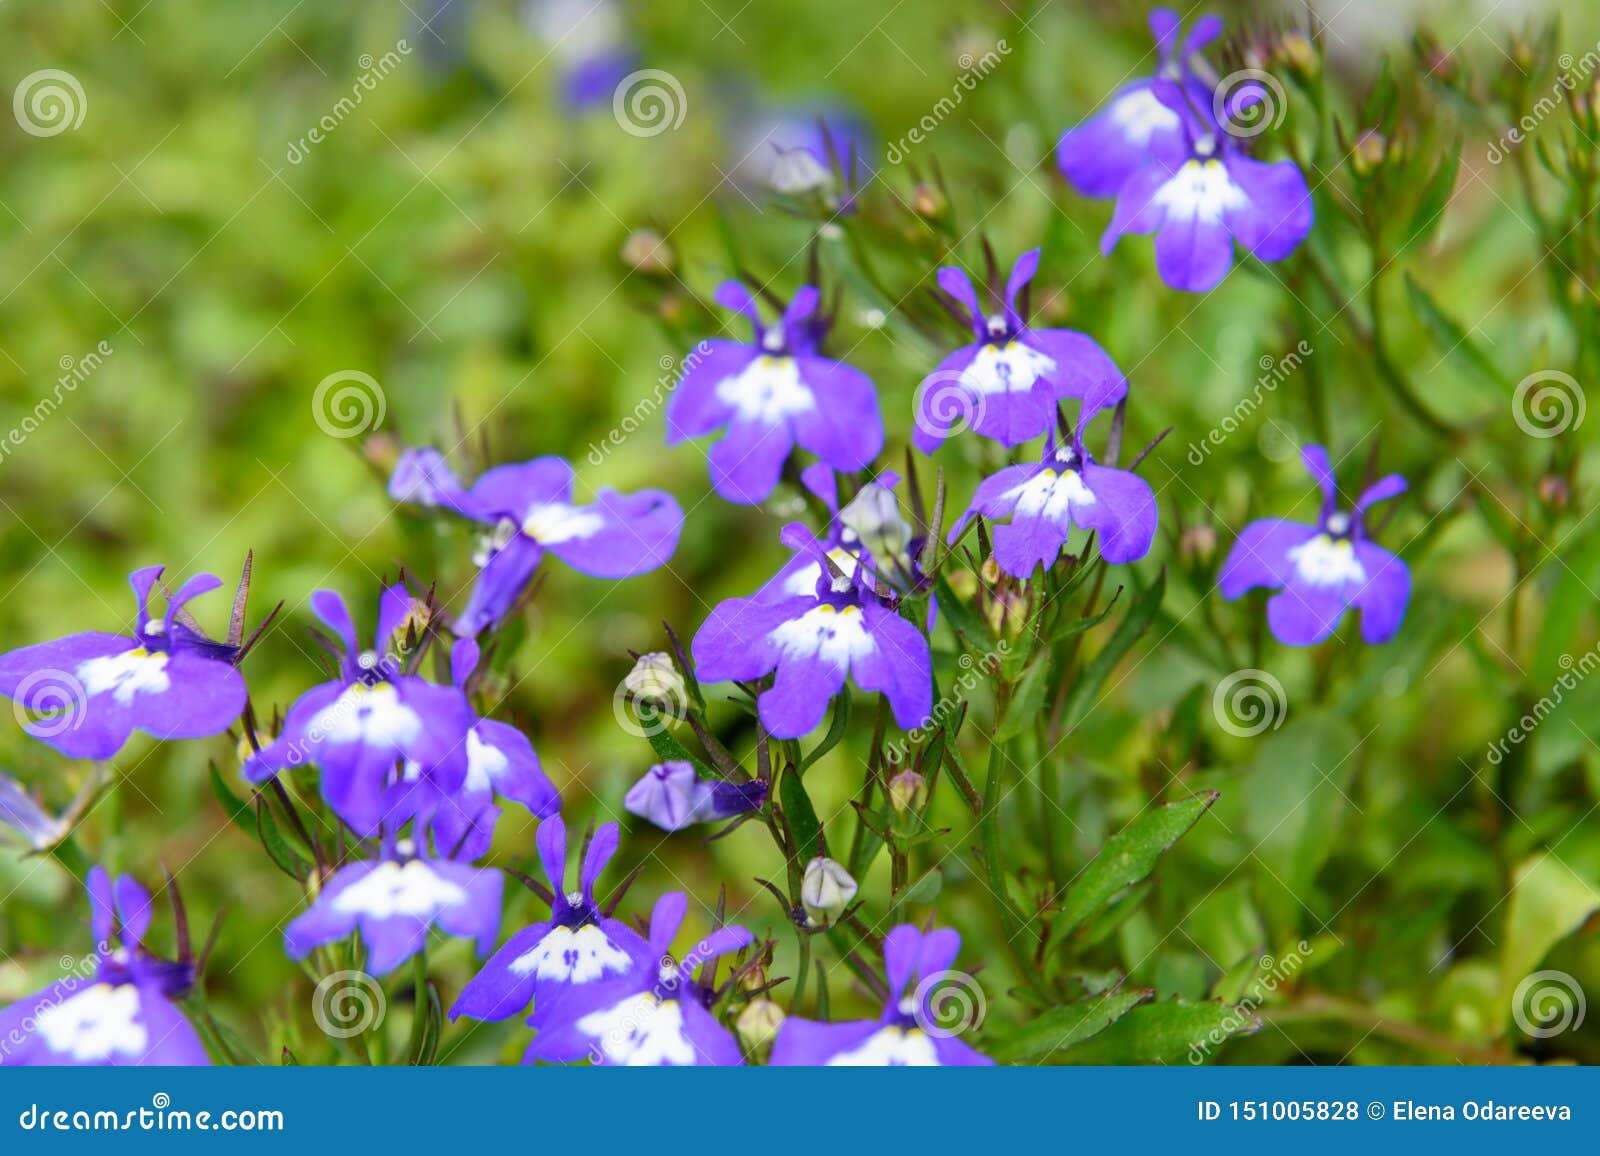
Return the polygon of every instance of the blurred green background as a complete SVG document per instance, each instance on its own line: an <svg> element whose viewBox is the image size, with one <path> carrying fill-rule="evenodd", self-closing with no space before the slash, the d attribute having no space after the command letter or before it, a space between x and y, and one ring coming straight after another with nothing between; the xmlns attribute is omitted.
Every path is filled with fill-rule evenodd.
<svg viewBox="0 0 1600 1156"><path fill-rule="evenodd" d="M899 467L916 383L941 351L924 333L932 268L950 258L977 269L980 231L1003 257L1045 246L1035 303L1050 321L1090 331L1130 375L1127 446L1175 429L1142 470L1161 496L1164 533L1138 581L1174 566L1163 618L1107 701L1048 762L1065 815L1018 791L1006 812L1025 892L1058 881L1030 862L1045 823L1079 864L1148 802L1215 786L1224 796L1097 957L1166 992L1202 999L1241 961L1305 939L1316 947L1277 1019L1226 1054L1245 1061L1448 1060L1450 1047L1501 1047L1510 988L1544 958L1592 984L1600 969L1594 935L1578 933L1600 879L1600 678L1580 685L1541 726L1516 784L1500 782L1484 751L1595 638L1600 549L1580 471L1565 508L1539 512L1553 444L1521 436L1506 409L1515 382L1538 369L1596 364L1568 322L1570 299L1594 298L1594 268L1550 269L1513 168L1484 159L1508 114L1491 79L1514 67L1543 93L1549 64L1515 57L1523 16L1443 5L1423 18L1454 66L1477 77L1482 99L1439 90L1406 114L1421 147L1462 160L1441 228L1396 263L1374 308L1429 407L1472 432L1441 443L1391 402L1342 314L1298 267L1242 269L1205 298L1167 291L1139 238L1103 260L1095 249L1111 207L1073 196L1053 170L1053 140L1148 62L1143 5L974 3L624 5L617 19L641 66L668 70L685 94L682 124L652 137L624 132L609 103L575 110L562 99L563 53L519 4L13 3L0 7L7 92L41 69L65 70L81 88L82 123L50 136L0 124L0 431L15 429L100 342L111 352L0 460L0 641L8 648L129 619L126 572L146 564L232 576L253 548L257 613L283 599L284 614L245 669L259 710L285 706L318 677L305 632L312 589L339 589L368 630L380 579L404 565L458 608L471 577L469 532L399 512L382 491L382 467L400 444L457 445L477 463L563 453L579 466L580 488L664 486L689 516L670 569L614 585L553 566L498 686L578 818L611 818L651 751L615 725L611 698L635 651L661 648L663 618L687 637L717 599L748 592L784 558L775 531L801 508L791 492L762 509L736 509L709 494L702 445L664 449L659 411L595 465L585 455L670 376L669 363L723 323L706 305L717 282L740 271L792 293L812 251L844 298L832 346L875 379ZM1201 526L1226 543L1250 515L1312 512L1294 447L1312 436L1307 375L1294 375L1199 467L1184 452L1252 389L1266 364L1304 339L1311 345L1349 486L1370 452L1415 485L1383 539L1411 562L1417 593L1400 639L1376 652L1347 639L1310 655L1269 647L1261 663L1288 689L1289 723L1261 737L1233 738L1208 721L1217 668L1205 631L1247 638L1259 607L1195 608L1214 565ZM86 819L79 840L96 858L154 884L171 868L200 927L227 912L205 987L219 1015L265 1056L305 1019L308 985L282 957L277 931L299 905L299 889L227 822L207 783L206 762L237 768L228 739L159 746L138 737L115 762L117 784ZM877 171L858 214L822 226L733 175L760 109L850 107L870 126ZM50 861L0 854L0 1002L36 987L87 940L76 885ZM778 909L752 882L782 869L758 826L713 844L628 825L619 867L650 863L635 903L678 885L711 902L722 884L753 926L779 928ZM1332 104L1348 129L1386 51L1411 60L1407 6L1355 2L1336 18L1327 67ZM952 826L937 917L963 929L999 1025L1020 1015L971 860L962 812L944 803ZM385 412L368 438L330 437L313 413L317 383L348 370L378 382ZM0 766L61 807L87 775L5 721ZM883 151L949 93L966 60L1005 42L1003 59L899 166ZM826 816L859 785L862 733L807 780ZM1403 270L1460 323L1504 379L1467 359L1402 286ZM289 154L387 52L397 63L321 141ZM1308 173L1325 220L1350 186L1349 152L1323 135L1335 163ZM963 445L942 453L956 503L997 459ZM1569 3L1558 46L1581 57L1600 37L1600 12ZM447 1044L458 1060L515 1056L515 1027ZM512 811L499 828L497 862L525 866L534 827ZM1365 282L1356 234L1319 226L1318 244ZM937 165L950 203L933 224L909 210ZM1219 4L1235 33L1282 24L1273 9ZM1497 516L1537 538L1520 573L1490 520ZM462 943L438 955L447 997L471 971ZM1594 1025L1559 1041L1560 1054L1600 1058ZM643 268L624 248L639 229L666 239ZM1294 88L1287 134L1318 128ZM215 594L195 612L220 631L225 599ZM1555 179L1535 170L1530 187L1559 197ZM534 917L519 896L506 930ZM863 890L881 915L884 880Z"/></svg>

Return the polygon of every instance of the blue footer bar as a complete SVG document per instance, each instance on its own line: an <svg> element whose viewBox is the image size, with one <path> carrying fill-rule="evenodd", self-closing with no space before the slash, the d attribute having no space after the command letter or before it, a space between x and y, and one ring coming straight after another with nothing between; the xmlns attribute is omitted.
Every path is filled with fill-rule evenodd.
<svg viewBox="0 0 1600 1156"><path fill-rule="evenodd" d="M850 1070L395 1069L25 1069L0 1072L0 1154L85 1148L280 1151L346 1141L494 1146L504 1139L536 1151L623 1151L634 1145L756 1142L765 1151L854 1151L863 1135L892 1136L894 1149L917 1151L1054 1151L1100 1143L1136 1152L1167 1142L1233 1146L1263 1135L1296 1144L1296 1152L1375 1150L1446 1140L1458 1151L1504 1144L1510 1134L1563 1143L1594 1134L1600 1111L1600 1075L1587 1068L1170 1068Z"/></svg>

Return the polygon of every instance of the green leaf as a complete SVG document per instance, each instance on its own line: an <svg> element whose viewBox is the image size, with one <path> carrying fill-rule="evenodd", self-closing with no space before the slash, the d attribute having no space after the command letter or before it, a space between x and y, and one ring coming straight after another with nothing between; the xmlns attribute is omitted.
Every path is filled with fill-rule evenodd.
<svg viewBox="0 0 1600 1156"><path fill-rule="evenodd" d="M950 586L947 579L941 576L937 583L939 606L942 614L951 624L958 634L969 642L985 647L993 643L993 635L985 621L976 613L968 602L958 596Z"/></svg>
<svg viewBox="0 0 1600 1156"><path fill-rule="evenodd" d="M1272 873L1266 877L1268 891L1281 901L1276 910L1280 914L1299 907L1299 896L1307 894L1340 833L1340 820L1351 806L1347 793L1362 756L1355 734L1343 718L1331 713L1312 713L1293 718L1279 730L1261 738L1243 790L1246 842Z"/></svg>
<svg viewBox="0 0 1600 1156"><path fill-rule="evenodd" d="M1005 715L994 735L996 741L1004 741L1017 736L1035 724L1044 710L1049 674L1053 667L1047 654L1035 662L1027 669L1012 696Z"/></svg>
<svg viewBox="0 0 1600 1156"><path fill-rule="evenodd" d="M683 761L691 763L702 777L725 778L705 765L702 760L698 759L671 734L666 716L659 715L655 716L659 724L647 730L646 735L658 758L664 761ZM640 712L653 708L641 705Z"/></svg>
<svg viewBox="0 0 1600 1156"><path fill-rule="evenodd" d="M1600 905L1600 890L1573 870L1554 853L1546 850L1523 861L1514 872L1501 948L1501 982L1508 1013L1520 1007L1524 1016L1534 1011L1526 999L1514 1000L1517 987L1534 971L1552 948L1583 924Z"/></svg>
<svg viewBox="0 0 1600 1156"><path fill-rule="evenodd" d="M1449 316L1408 270L1403 277L1407 293L1420 321L1434 345L1442 355L1460 359L1482 376L1485 382L1497 388L1504 387L1505 379L1481 345L1453 318Z"/></svg>
<svg viewBox="0 0 1600 1156"><path fill-rule="evenodd" d="M1141 636L1146 633L1157 615L1165 591L1166 573L1164 567L1153 584L1138 594L1128 612L1105 645L1087 664L1070 692L1063 714L1067 730L1073 730L1093 708L1096 696L1120 660Z"/></svg>
<svg viewBox="0 0 1600 1156"><path fill-rule="evenodd" d="M298 881L303 882L309 874L311 865L292 847L281 831L266 803L263 799L257 805L257 815L256 832L262 844L275 864L288 875Z"/></svg>
<svg viewBox="0 0 1600 1156"><path fill-rule="evenodd" d="M256 823L250 818L251 806L233 792L221 775L215 762L208 763L210 781L214 795L232 823L249 834L256 834Z"/></svg>
<svg viewBox="0 0 1600 1156"><path fill-rule="evenodd" d="M891 906L891 913L897 915L903 914L903 908L910 904L925 904L933 902L941 892L944 880L942 871L936 865L904 889Z"/></svg>
<svg viewBox="0 0 1600 1156"><path fill-rule="evenodd" d="M1153 998L1155 991L1149 988L1125 988L1051 1008L1026 1025L1014 1036L988 1049L992 1058L1002 1063L1041 1062L1102 1032L1139 1005Z"/></svg>
<svg viewBox="0 0 1600 1156"><path fill-rule="evenodd" d="M810 767L837 745L844 735L849 723L851 702L849 685L845 684L835 699L831 725L821 742L808 754L802 757L800 767L802 771Z"/></svg>
<svg viewBox="0 0 1600 1156"><path fill-rule="evenodd" d="M1154 869L1161 856L1181 837L1189 831L1218 798L1218 792L1207 791L1193 797L1148 811L1111 838L1071 885L1054 921L1052 943L1060 942L1125 889L1146 878Z"/></svg>
<svg viewBox="0 0 1600 1156"><path fill-rule="evenodd" d="M1451 198L1459 168L1462 144L1458 139L1448 147L1444 158L1423 189L1416 209L1408 225L1400 250L1402 254L1409 253L1413 247L1422 244L1438 229Z"/></svg>
<svg viewBox="0 0 1600 1156"><path fill-rule="evenodd" d="M822 827L798 771L791 767L786 767L779 779L779 799L794 839L797 858L803 863L820 853L819 844Z"/></svg>
<svg viewBox="0 0 1600 1156"><path fill-rule="evenodd" d="M1199 1063L1213 1053L1216 1047L1232 1036L1251 1033L1259 1029L1262 1021L1254 1012L1228 1004L1209 1001L1192 1002L1177 999L1139 1004L1098 1034L1052 1057L1062 1063L1095 1064Z"/></svg>

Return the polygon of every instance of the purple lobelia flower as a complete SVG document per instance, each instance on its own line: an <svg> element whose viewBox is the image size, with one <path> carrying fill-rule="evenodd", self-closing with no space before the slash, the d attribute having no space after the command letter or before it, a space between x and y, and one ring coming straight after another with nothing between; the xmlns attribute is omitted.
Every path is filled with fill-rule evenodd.
<svg viewBox="0 0 1600 1156"><path fill-rule="evenodd" d="M1122 85L1095 115L1063 134L1058 146L1058 164L1064 176L1080 194L1092 197L1114 197L1129 177L1153 160L1178 165L1187 157L1189 144L1183 115L1164 102L1156 91L1157 78L1190 84L1197 68L1206 69L1198 54L1222 32L1222 21L1213 15L1200 18L1186 37L1182 37L1180 16L1168 9L1154 9L1148 19L1159 57L1156 76L1137 79Z"/></svg>
<svg viewBox="0 0 1600 1156"><path fill-rule="evenodd" d="M246 683L234 665L238 648L206 638L182 609L187 602L222 585L220 579L207 573L192 577L170 596L163 618L152 618L148 611L149 596L164 568L156 566L134 571L128 576L139 606L133 635L85 632L0 655L0 694L43 716L26 725L26 732L72 758L105 759L117 754L136 728L161 739L198 738L223 732L238 716L246 704Z"/></svg>
<svg viewBox="0 0 1600 1156"><path fill-rule="evenodd" d="M1109 253L1123 233L1154 233L1158 272L1169 286L1183 291L1206 292L1220 283L1232 265L1234 240L1261 262L1284 261L1308 235L1313 222L1313 204L1303 174L1291 160L1269 163L1250 158L1214 118L1211 110L1187 108L1185 90L1171 81L1157 80L1154 91L1174 110L1183 109L1190 140L1179 158L1154 157L1119 189L1114 215L1101 241L1102 252ZM1248 100L1248 94L1233 98L1236 104Z"/></svg>
<svg viewBox="0 0 1600 1156"><path fill-rule="evenodd" d="M574 475L569 462L553 455L487 470L466 489L436 449L407 450L396 464L388 491L397 500L442 507L493 528L474 560L481 569L470 598L455 625L457 635L472 636L499 623L512 608L547 551L583 573L602 578L632 577L657 568L671 558L684 520L679 504L663 490L646 490L627 495L603 487L589 506L572 502Z"/></svg>
<svg viewBox="0 0 1600 1156"><path fill-rule="evenodd" d="M908 594L925 582L916 560L923 541L901 513L894 491L900 477L890 469L862 485L853 498L841 510L834 473L823 463L814 463L801 472L801 483L822 502L831 514L827 531L821 537L795 526L791 532L807 542L755 595L764 602L813 593L829 568L817 557L822 552L844 575L854 574L859 563L874 580L881 581L899 594Z"/></svg>
<svg viewBox="0 0 1600 1156"><path fill-rule="evenodd" d="M796 444L842 472L863 470L880 453L884 438L875 390L866 375L846 364L823 357L818 350L828 323L817 315L819 292L809 285L799 291L778 323L765 325L746 287L735 280L720 285L715 298L723 307L744 314L754 326L754 341L708 340L691 353L666 410L668 445L725 429L725 435L708 453L713 487L727 500L750 505L765 500L777 484L782 468Z"/></svg>
<svg viewBox="0 0 1600 1156"><path fill-rule="evenodd" d="M168 961L152 955L141 942L152 917L150 896L133 878L124 876L113 882L103 867L94 867L86 877L95 943L92 973L68 976L0 1011L0 1065L122 1065L199 1066L211 1063L199 1037L172 1001L189 994L196 973L191 959Z"/></svg>
<svg viewBox="0 0 1600 1156"><path fill-rule="evenodd" d="M523 6L526 20L560 70L562 94L567 105L574 110L613 105L615 88L637 67L637 54L626 32L623 12L609 0L531 0Z"/></svg>
<svg viewBox="0 0 1600 1156"><path fill-rule="evenodd" d="M769 788L765 782L753 781L739 783L701 778L691 763L680 759L653 766L626 794L623 805L627 811L669 832L675 832L695 824L735 817L760 809L766 802Z"/></svg>
<svg viewBox="0 0 1600 1156"><path fill-rule="evenodd" d="M1372 645L1388 641L1399 630L1410 598L1409 568L1398 557L1367 539L1364 514L1372 505L1402 494L1407 484L1399 475L1387 475L1365 491L1349 511L1339 509L1334 475L1325 448L1312 444L1302 449L1303 460L1324 493L1318 523L1310 525L1279 519L1258 520L1245 527L1222 566L1218 580L1223 597L1231 600L1258 586L1279 591L1268 602L1268 622L1274 636L1286 646L1314 645L1332 635L1348 607L1360 609L1362 639Z"/></svg>
<svg viewBox="0 0 1600 1156"><path fill-rule="evenodd" d="M821 193L838 214L852 212L854 198L870 174L876 149L871 131L857 111L834 103L809 102L778 107L753 99L748 103L756 110L737 117L731 131L734 179L745 185L763 187L781 195L798 197Z"/></svg>
<svg viewBox="0 0 1600 1156"><path fill-rule="evenodd" d="M396 649L396 638L412 611L412 600L403 583L386 588L380 600L375 649L360 650L354 625L342 598L330 591L316 591L309 601L317 617L343 641L339 677L305 692L289 709L279 737L245 762L244 775L253 783L265 782L281 771L307 763L319 766L321 791L329 806L357 833L369 837L377 834L382 820L410 813L401 804L414 793L416 778L426 775L434 789L451 794L461 788L468 772L468 735L476 721L469 703L458 688L439 686L404 672L404 661Z"/></svg>
<svg viewBox="0 0 1600 1156"><path fill-rule="evenodd" d="M466 772L458 790L442 791L413 763L404 773L423 785L415 807L401 809L429 815L432 832L440 847L459 857L473 860L487 854L499 808L493 803L496 797L519 803L541 820L556 815L560 808L560 795L545 774L529 739L516 727L480 716L468 731L465 740ZM478 666L480 651L475 639L457 639L450 656L454 684L465 693L467 681Z"/></svg>
<svg viewBox="0 0 1600 1156"><path fill-rule="evenodd" d="M678 963L668 953L686 912L687 900L682 892L665 894L656 904L651 919L648 958L624 979L575 994L535 1025L540 1029L524 1057L525 1064L540 1061L569 1062L587 1057L599 1065L636 1066L738 1066L744 1062L737 1040L709 1011L717 996L702 971L700 981L693 976L698 968L714 968L717 957L744 948L753 938L745 928L727 925L707 935Z"/></svg>
<svg viewBox="0 0 1600 1156"><path fill-rule="evenodd" d="M321 889L312 905L285 928L285 950L292 959L302 959L317 947L346 938L358 930L367 952L366 970L375 975L387 974L424 948L430 929L435 926L452 935L475 940L480 957L491 949L499 930L503 879L500 871L442 857L425 856L387 836L383 852L377 860L353 862L339 868Z"/></svg>
<svg viewBox="0 0 1600 1156"><path fill-rule="evenodd" d="M619 979L655 959L648 944L633 930L602 912L593 894L596 881L617 850L620 830L615 822L599 826L584 855L578 891L566 892L566 828L560 816L552 816L541 825L537 835L538 855L554 893L550 920L532 925L512 935L464 988L449 1014L483 1020L502 1020L534 1003L536 1020L543 1020L572 993Z"/></svg>
<svg viewBox="0 0 1600 1156"><path fill-rule="evenodd" d="M898 612L896 598L878 594L863 564L857 563L853 577L834 573L822 546L808 528L798 523L786 527L781 537L791 549L810 551L819 569L814 592L774 598L762 595L725 600L713 610L696 634L691 647L697 675L702 681L750 681L775 673L774 684L759 696L760 720L776 738L799 738L815 728L849 676L864 690L883 692L900 727L912 729L928 717L932 704L931 657L927 638Z"/></svg>
<svg viewBox="0 0 1600 1156"><path fill-rule="evenodd" d="M899 925L886 935L883 952L890 997L879 1019L827 1024L790 1015L780 1028L769 1062L776 1066L981 1066L993 1063L942 1027L931 1005L940 982L954 978L949 970L960 948L960 937L954 930L942 929L924 934L911 925Z"/></svg>
<svg viewBox="0 0 1600 1156"><path fill-rule="evenodd" d="M985 316L969 278L957 267L940 268L937 277L940 288L961 307L973 327L976 341L951 353L919 386L915 400L913 444L923 453L932 453L946 439L966 428L1011 447L1044 434L1054 424L1057 400L1077 398L1094 410L1115 403L1128 393L1124 376L1104 350L1089 336L1069 329L1035 329L1028 327L1017 300L1038 269L1040 250L1034 249L1020 255L1010 274L1002 301L995 293L994 310Z"/></svg>
<svg viewBox="0 0 1600 1156"><path fill-rule="evenodd" d="M1082 419L1070 445L1057 446L1053 434L1048 440L1040 464L1010 466L981 482L968 509L953 525L948 540L954 544L971 518L980 514L997 523L993 528L994 557L1002 571L1026 581L1041 564L1047 569L1053 565L1074 526L1097 532L1100 555L1113 565L1136 561L1149 551L1157 527L1157 505L1149 485L1131 472L1096 464L1082 443Z"/></svg>

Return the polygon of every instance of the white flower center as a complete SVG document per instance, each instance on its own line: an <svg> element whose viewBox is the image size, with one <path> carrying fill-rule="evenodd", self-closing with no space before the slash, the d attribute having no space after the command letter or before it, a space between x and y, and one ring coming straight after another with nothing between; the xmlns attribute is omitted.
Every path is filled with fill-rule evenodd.
<svg viewBox="0 0 1600 1156"><path fill-rule="evenodd" d="M920 1029L889 1025L881 1028L857 1047L836 1054L827 1061L827 1066L939 1066L939 1061L931 1039Z"/></svg>
<svg viewBox="0 0 1600 1156"><path fill-rule="evenodd" d="M1083 482L1077 470L1067 469L1060 472L1046 468L1020 485L1007 492L1006 499L1016 498L1015 516L1026 518L1044 518L1057 523L1067 519L1072 507L1082 507L1095 504L1096 498Z"/></svg>
<svg viewBox="0 0 1600 1156"><path fill-rule="evenodd" d="M463 905L469 897L461 887L435 873L422 860L411 860L402 865L391 861L382 862L358 882L342 891L332 905L344 914L358 914L377 919L386 919L398 916L430 918L439 910Z"/></svg>
<svg viewBox="0 0 1600 1156"><path fill-rule="evenodd" d="M90 659L78 665L76 673L88 697L111 691L118 704L129 705L137 693L163 693L170 687L170 681L165 669L170 655L163 652L151 653L140 647L119 654Z"/></svg>
<svg viewBox="0 0 1600 1156"><path fill-rule="evenodd" d="M813 563L796 571L786 580L783 589L787 594L812 596L816 595L817 585L822 576L822 563ZM858 563L857 556L843 546L836 546L828 552L828 556L838 567L845 577L830 577L830 588L841 593L850 588Z"/></svg>
<svg viewBox="0 0 1600 1156"><path fill-rule="evenodd" d="M1152 203L1161 208L1172 218L1193 220L1213 224L1221 221L1226 212L1246 207L1249 202L1244 192L1233 183L1221 161L1214 158L1203 160L1190 159L1155 192Z"/></svg>
<svg viewBox="0 0 1600 1156"><path fill-rule="evenodd" d="M577 1022L578 1029L596 1041L608 1062L629 1066L695 1065L696 1049L685 1033L681 1008L675 1000L661 1001L653 993L645 992L625 999L609 1007L582 1017Z"/></svg>
<svg viewBox="0 0 1600 1156"><path fill-rule="evenodd" d="M1182 126L1179 114L1163 103L1152 90L1146 87L1137 89L1117 99L1109 109L1112 120L1129 142L1139 146L1146 146L1151 138L1157 131L1174 131Z"/></svg>
<svg viewBox="0 0 1600 1156"><path fill-rule="evenodd" d="M396 749L409 745L422 731L422 722L418 715L401 702L393 685L388 683L370 685L355 683L347 687L337 699L314 715L306 729L312 743L326 741L338 744L359 743Z"/></svg>
<svg viewBox="0 0 1600 1156"><path fill-rule="evenodd" d="M131 984L97 983L61 1002L44 1007L34 1016L34 1023L50 1051L79 1063L99 1062L119 1054L132 1057L140 1056L147 1046L148 1032L140 1020L139 988Z"/></svg>
<svg viewBox="0 0 1600 1156"><path fill-rule="evenodd" d="M466 744L467 772L464 785L468 790L481 791L492 788L507 768L509 760L500 749L484 741L475 727L468 732Z"/></svg>
<svg viewBox="0 0 1600 1156"><path fill-rule="evenodd" d="M1320 535L1288 551L1288 557L1302 580L1314 586L1337 587L1349 584L1363 584L1366 580L1366 572L1355 554L1353 544L1347 539L1334 539L1325 534Z"/></svg>
<svg viewBox="0 0 1600 1156"><path fill-rule="evenodd" d="M543 544L554 544L578 538L587 538L599 531L605 525L602 516L590 510L583 510L566 503L547 503L532 507L524 517L521 529L524 534Z"/></svg>
<svg viewBox="0 0 1600 1156"><path fill-rule="evenodd" d="M858 659L874 652L877 645L865 629L860 609L852 605L839 610L830 604L825 603L808 611L800 617L783 623L772 632L771 637L788 656L799 658L814 656L841 669L847 668L852 659Z"/></svg>
<svg viewBox="0 0 1600 1156"><path fill-rule="evenodd" d="M811 411L816 405L815 397L800 379L797 362L792 357L775 357L764 355L755 359L738 374L724 379L718 384L716 392L719 399L733 408L739 419L769 425L777 424L792 416Z"/></svg>
<svg viewBox="0 0 1600 1156"><path fill-rule="evenodd" d="M1050 357L1016 340L1003 345L985 344L960 376L960 383L972 392L990 394L1029 391L1040 377L1047 375L1057 367Z"/></svg>
<svg viewBox="0 0 1600 1156"><path fill-rule="evenodd" d="M509 968L518 975L535 975L538 979L584 984L626 973L632 965L632 960L624 951L612 944L598 925L586 924L577 928L555 927L533 947L512 961Z"/></svg>

